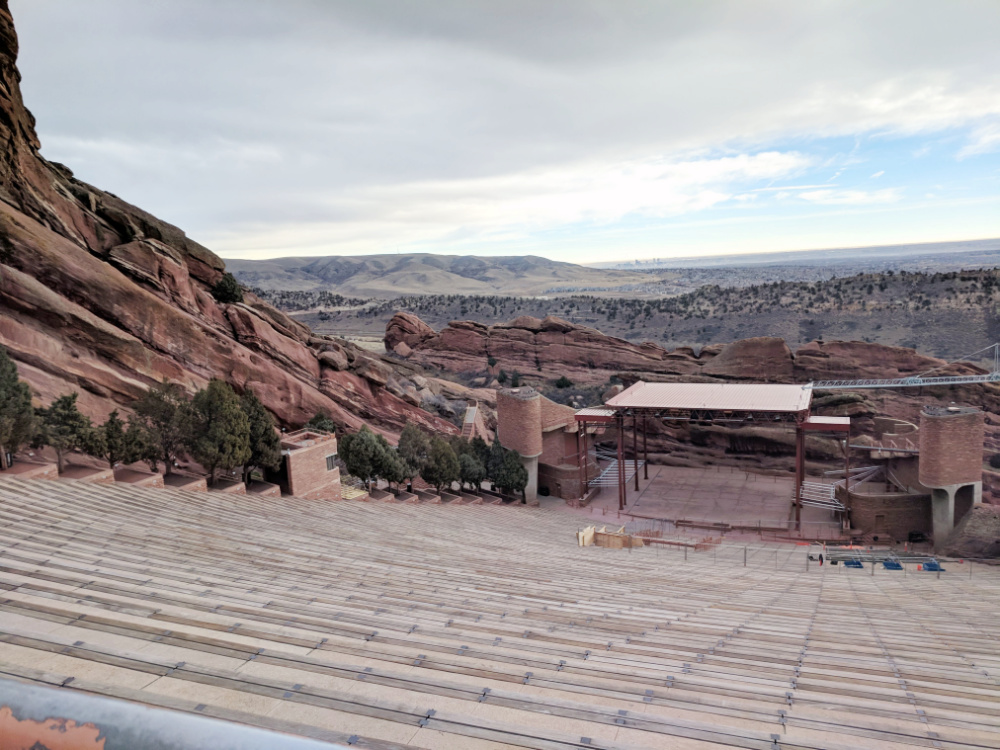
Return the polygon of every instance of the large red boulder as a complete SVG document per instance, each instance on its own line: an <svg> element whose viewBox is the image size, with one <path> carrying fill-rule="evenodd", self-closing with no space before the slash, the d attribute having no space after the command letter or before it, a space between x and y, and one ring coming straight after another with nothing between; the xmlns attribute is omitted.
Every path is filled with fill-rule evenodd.
<svg viewBox="0 0 1000 750"><path fill-rule="evenodd" d="M417 347L426 340L435 336L435 331L415 315L403 312L397 312L387 325L384 341L387 351L393 351L398 343L406 343L411 349Z"/></svg>
<svg viewBox="0 0 1000 750"><path fill-rule="evenodd" d="M731 379L742 379L760 382L773 382L780 383L789 382L793 375L793 362L792 353L782 338L757 337L737 341L727 345L714 357L704 364L700 370L701 374Z"/></svg>

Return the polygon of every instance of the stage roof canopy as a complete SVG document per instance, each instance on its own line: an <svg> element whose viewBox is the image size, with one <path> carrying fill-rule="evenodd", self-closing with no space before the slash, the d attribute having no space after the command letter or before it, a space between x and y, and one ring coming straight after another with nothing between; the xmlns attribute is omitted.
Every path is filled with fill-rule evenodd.
<svg viewBox="0 0 1000 750"><path fill-rule="evenodd" d="M812 391L800 385L724 383L648 383L640 381L606 402L605 407L616 410L655 410L659 409L786 413L796 413L809 411Z"/></svg>

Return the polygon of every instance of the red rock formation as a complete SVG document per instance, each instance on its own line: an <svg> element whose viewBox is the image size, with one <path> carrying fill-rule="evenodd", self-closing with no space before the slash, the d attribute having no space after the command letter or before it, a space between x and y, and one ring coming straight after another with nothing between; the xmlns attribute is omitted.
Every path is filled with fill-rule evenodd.
<svg viewBox="0 0 1000 750"><path fill-rule="evenodd" d="M576 383L595 383L607 381L609 373L624 370L686 374L698 369L698 359L692 353L678 351L672 354L653 343L636 344L605 335L595 329L577 326L551 315L542 320L525 315L507 323L489 326L469 321L453 321L438 334L413 314L397 313L387 325L385 343L387 349L422 365L460 373L485 372L490 356L498 361L498 366L510 372L515 370L546 379L567 376ZM399 344L405 344L409 352L400 352Z"/></svg>
<svg viewBox="0 0 1000 750"><path fill-rule="evenodd" d="M410 370L396 373L391 365L347 342L312 336L306 327L248 293L242 304L218 304L209 290L223 276L224 262L178 229L119 199L74 178L70 169L42 158L33 118L22 102L16 65L17 39L6 0L0 0L0 344L7 349L42 403L60 394L79 390L81 408L100 419L112 409L132 402L150 385L167 377L193 391L212 377L221 377L240 389L252 387L283 425L301 425L320 409L349 429L367 422L391 435L410 421L449 433L458 429L387 389L390 379L401 393Z"/></svg>
<svg viewBox="0 0 1000 750"><path fill-rule="evenodd" d="M636 381L717 380L800 383L824 380L903 377L936 369L941 375L984 371L970 364L951 365L908 349L861 342L811 342L793 354L782 339L761 337L703 348L698 357L686 346L669 353L654 344L637 345L553 318L540 319L527 317L489 327L465 321L451 323L437 335L416 316L399 314L388 324L386 346L407 344L409 361L462 374L485 373L489 355L499 360L491 370L520 370L526 382L552 381L565 374L578 385L603 384L614 374L628 385ZM793 450L786 430L772 430L662 426L650 426L650 450L661 460L678 464L732 463L787 471ZM874 415L886 415L915 422L924 403L944 401L981 406L987 413L987 425L1000 423L1000 387L991 384L909 389L819 392L814 402L814 414L852 417L856 435L871 430ZM807 447L811 458L827 461L833 453L832 442L812 438ZM388 332L410 331L410 339L397 334Z"/></svg>
<svg viewBox="0 0 1000 750"><path fill-rule="evenodd" d="M728 379L744 379L759 382L790 382L793 378L793 356L783 339L770 337L758 337L734 342L724 347L718 354L700 368L700 373Z"/></svg>

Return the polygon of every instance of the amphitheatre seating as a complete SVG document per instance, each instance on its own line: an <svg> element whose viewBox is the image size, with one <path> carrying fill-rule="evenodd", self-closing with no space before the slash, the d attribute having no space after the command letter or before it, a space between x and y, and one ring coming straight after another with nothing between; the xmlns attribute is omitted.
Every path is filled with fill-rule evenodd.
<svg viewBox="0 0 1000 750"><path fill-rule="evenodd" d="M442 502L441 496L429 489L415 489L414 493L422 503L439 504Z"/></svg>
<svg viewBox="0 0 1000 750"><path fill-rule="evenodd" d="M833 750L918 747L966 750L1000 747L1000 569L976 565L973 576L876 576L829 566L806 568L805 548L716 544L709 552L692 553L649 547L628 551L576 546L580 517L563 510L526 508L516 515L497 507L311 501L0 477L0 676L122 698L369 748L561 749L718 748Z"/></svg>

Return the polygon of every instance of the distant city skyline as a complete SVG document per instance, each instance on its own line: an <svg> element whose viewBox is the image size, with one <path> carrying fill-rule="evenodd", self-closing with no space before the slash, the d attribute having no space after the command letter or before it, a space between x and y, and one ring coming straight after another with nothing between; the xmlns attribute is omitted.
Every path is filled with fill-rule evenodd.
<svg viewBox="0 0 1000 750"><path fill-rule="evenodd" d="M418 4L387 0L228 0L137 3L126 0L10 0L18 30L24 101L38 119L43 156L71 167L77 176L170 221L223 257L257 259L282 256L434 252L455 255L533 255L581 263L1000 238L1000 4L992 0L795 2L574 0L430 0Z"/></svg>

